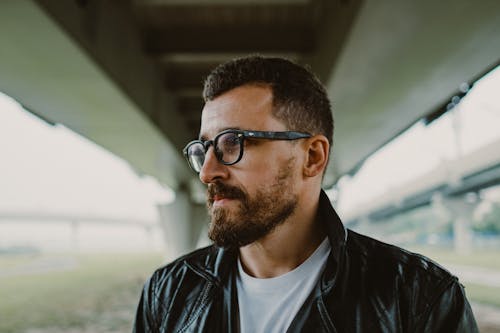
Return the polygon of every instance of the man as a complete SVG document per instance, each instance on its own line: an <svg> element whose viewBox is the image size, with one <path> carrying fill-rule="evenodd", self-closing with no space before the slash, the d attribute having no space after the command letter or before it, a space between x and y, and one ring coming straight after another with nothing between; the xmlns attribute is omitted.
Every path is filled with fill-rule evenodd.
<svg viewBox="0 0 500 333"><path fill-rule="evenodd" d="M209 236L215 245L191 253L157 270L145 285L138 308L135 325L135 332L477 332L477 327L462 287L454 276L428 259L345 229L321 187L332 144L333 122L330 104L323 86L309 71L287 60L252 56L219 65L206 79L203 95L206 102L201 115L200 139L189 143L184 150L188 163L207 187L207 205L210 217Z"/></svg>

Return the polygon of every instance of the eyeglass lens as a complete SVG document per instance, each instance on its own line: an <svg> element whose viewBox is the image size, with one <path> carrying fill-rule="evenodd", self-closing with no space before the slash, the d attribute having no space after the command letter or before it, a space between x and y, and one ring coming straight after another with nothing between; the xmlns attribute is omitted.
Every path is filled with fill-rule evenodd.
<svg viewBox="0 0 500 333"><path fill-rule="evenodd" d="M218 137L215 143L216 151L220 160L225 163L231 163L235 162L238 158L240 154L240 137L235 133L228 132L223 134Z"/></svg>
<svg viewBox="0 0 500 333"><path fill-rule="evenodd" d="M214 140L215 155L219 161L226 164L230 164L236 162L240 156L242 138L236 133L227 132L216 137ZM200 172L205 160L206 151L204 145L198 142L193 144L189 147L187 152L189 163L196 172Z"/></svg>
<svg viewBox="0 0 500 333"><path fill-rule="evenodd" d="M188 160L191 166L196 172L200 172L201 169L204 163L205 157L205 149L202 143L197 143L192 145L188 148Z"/></svg>

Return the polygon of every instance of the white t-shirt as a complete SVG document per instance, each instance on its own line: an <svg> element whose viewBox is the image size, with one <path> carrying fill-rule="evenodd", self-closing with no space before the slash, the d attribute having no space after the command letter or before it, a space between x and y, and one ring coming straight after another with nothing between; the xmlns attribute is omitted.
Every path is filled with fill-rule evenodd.
<svg viewBox="0 0 500 333"><path fill-rule="evenodd" d="M238 258L238 269L237 286L241 333L256 333L285 332L316 284L323 271L331 249L329 241L326 237L312 255L298 267L291 271L278 277L263 279L252 277L244 272L240 261Z"/></svg>

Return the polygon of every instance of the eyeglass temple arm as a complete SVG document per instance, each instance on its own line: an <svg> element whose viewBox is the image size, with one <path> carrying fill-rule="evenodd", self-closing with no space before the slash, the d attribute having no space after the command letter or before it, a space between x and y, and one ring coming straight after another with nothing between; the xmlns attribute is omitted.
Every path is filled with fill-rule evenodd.
<svg viewBox="0 0 500 333"><path fill-rule="evenodd" d="M311 137L311 135L307 133L291 131L276 132L270 131L244 131L243 133L245 137L250 138L274 139L287 140L293 140L295 139Z"/></svg>

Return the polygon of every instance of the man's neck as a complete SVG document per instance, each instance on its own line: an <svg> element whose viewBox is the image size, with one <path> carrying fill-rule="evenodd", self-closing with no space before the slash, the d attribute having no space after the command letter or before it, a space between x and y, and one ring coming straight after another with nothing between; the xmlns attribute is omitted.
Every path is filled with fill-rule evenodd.
<svg viewBox="0 0 500 333"><path fill-rule="evenodd" d="M278 276L286 273L294 269L306 260L317 248L326 236L326 232L320 223L315 219L318 206L318 201L307 207L302 207L302 209L297 209L297 213L280 225L268 235L257 241L239 249L240 258L243 268L247 274L259 278L269 278Z"/></svg>

